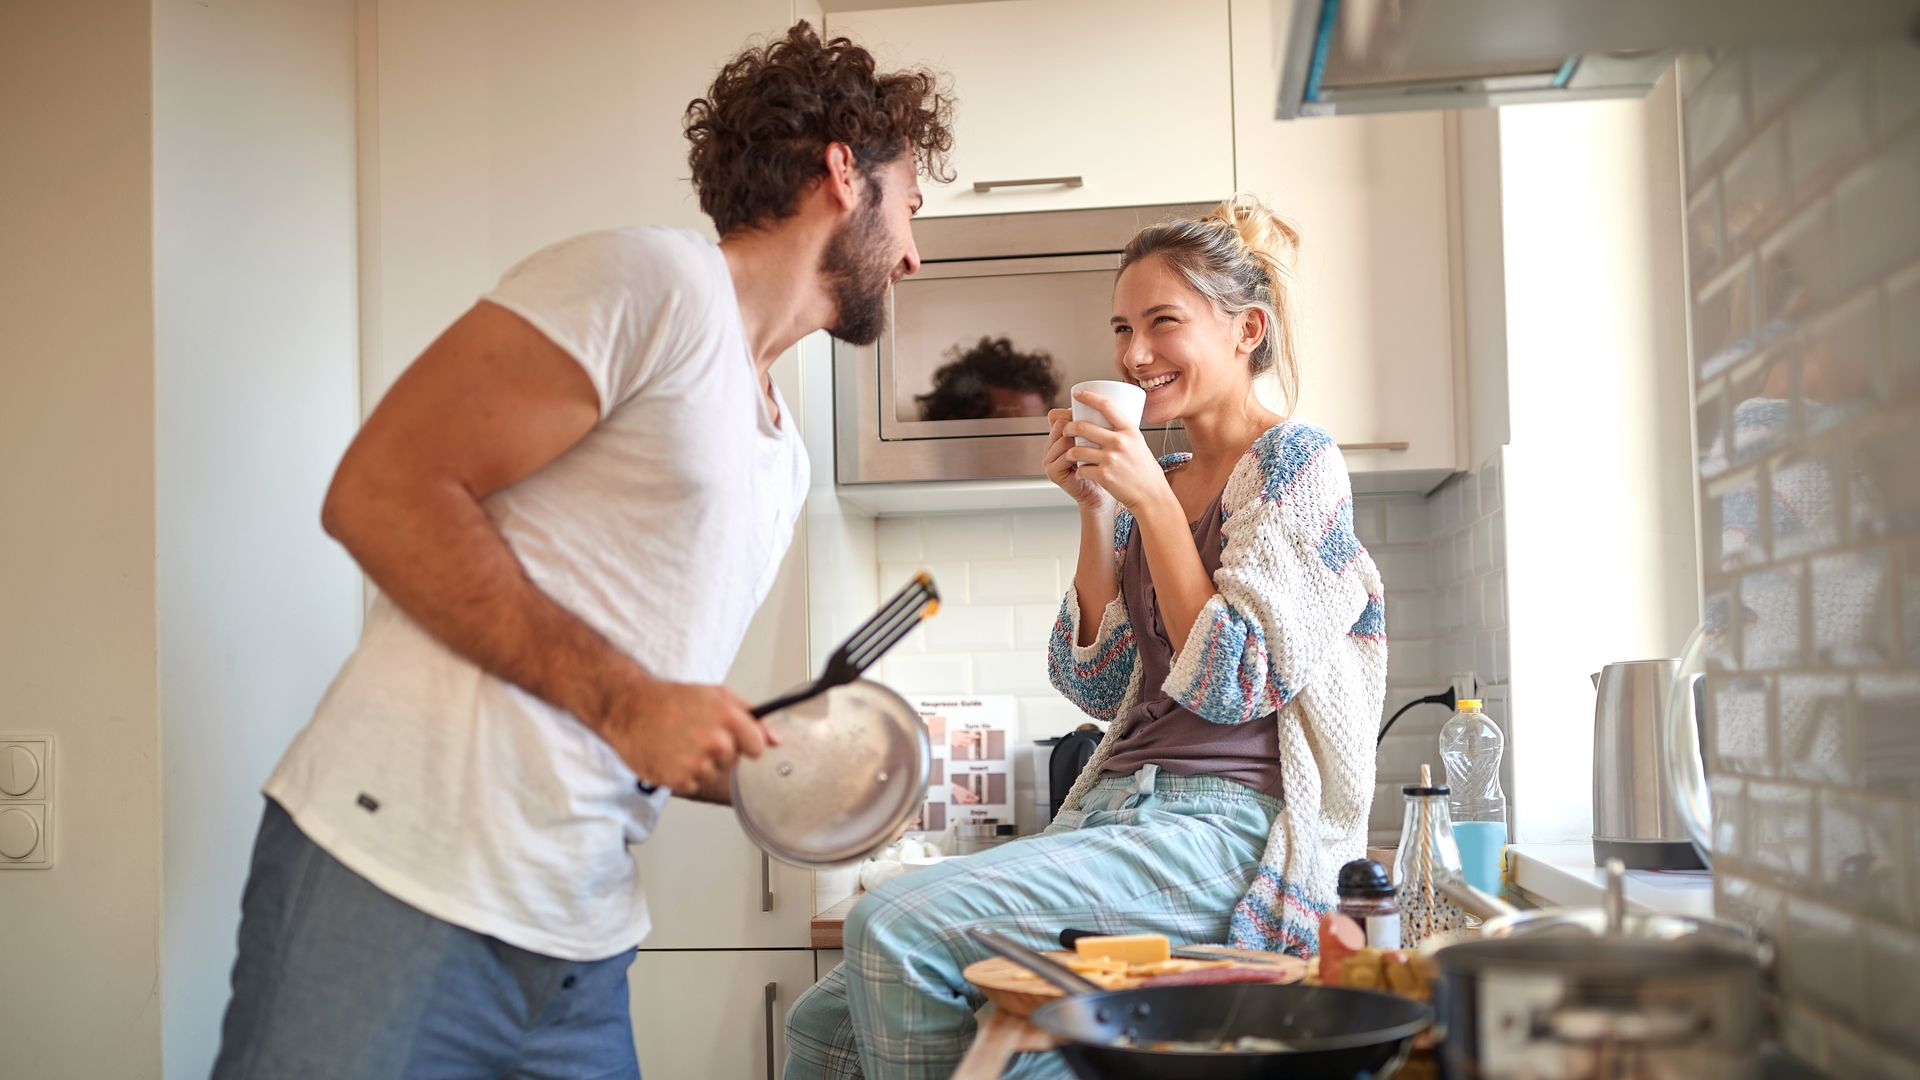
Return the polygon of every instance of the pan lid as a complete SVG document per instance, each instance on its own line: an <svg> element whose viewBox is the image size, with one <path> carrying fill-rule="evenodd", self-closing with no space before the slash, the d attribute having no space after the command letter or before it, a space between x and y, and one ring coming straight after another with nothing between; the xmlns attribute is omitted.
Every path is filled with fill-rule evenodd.
<svg viewBox="0 0 1920 1080"><path fill-rule="evenodd" d="M732 777L732 798L736 815L747 836L770 855L801 867L824 867L854 863L893 841L920 811L931 770L931 748L928 733L916 710L895 692L873 681L858 680L765 716L763 722L779 743L757 759L741 759Z"/></svg>

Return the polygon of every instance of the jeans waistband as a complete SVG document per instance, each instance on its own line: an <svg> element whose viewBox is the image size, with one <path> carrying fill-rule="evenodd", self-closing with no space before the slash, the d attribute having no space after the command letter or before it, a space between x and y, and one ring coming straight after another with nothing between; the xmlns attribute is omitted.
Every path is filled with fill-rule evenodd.
<svg viewBox="0 0 1920 1080"><path fill-rule="evenodd" d="M1209 798L1254 803L1275 814L1282 809L1282 800L1232 780L1210 775L1177 775L1163 772L1158 765L1147 764L1131 775L1102 777L1094 784L1093 791L1104 794L1123 792L1162 797L1201 796Z"/></svg>

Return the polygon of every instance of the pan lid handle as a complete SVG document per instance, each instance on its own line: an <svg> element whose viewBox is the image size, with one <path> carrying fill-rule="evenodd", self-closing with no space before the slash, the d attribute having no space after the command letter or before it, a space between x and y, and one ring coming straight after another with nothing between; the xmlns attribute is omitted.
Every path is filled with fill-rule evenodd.
<svg viewBox="0 0 1920 1080"><path fill-rule="evenodd" d="M1002 935L976 928L968 928L968 935L983 947L1045 980L1069 995L1099 992L1102 988L1061 963Z"/></svg>

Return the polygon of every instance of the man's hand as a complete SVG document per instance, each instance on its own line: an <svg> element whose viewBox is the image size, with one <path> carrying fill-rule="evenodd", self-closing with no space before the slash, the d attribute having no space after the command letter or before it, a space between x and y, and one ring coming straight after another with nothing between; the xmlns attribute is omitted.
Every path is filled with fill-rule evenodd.
<svg viewBox="0 0 1920 1080"><path fill-rule="evenodd" d="M745 700L722 686L679 683L649 679L639 680L609 703L608 712L590 722L643 782L681 792L711 790L723 785L738 757L759 758L769 744L768 736Z"/></svg>

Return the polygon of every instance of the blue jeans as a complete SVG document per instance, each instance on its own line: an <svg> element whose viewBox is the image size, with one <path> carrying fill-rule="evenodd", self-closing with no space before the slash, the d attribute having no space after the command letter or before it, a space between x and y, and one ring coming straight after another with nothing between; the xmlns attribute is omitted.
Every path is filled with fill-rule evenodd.
<svg viewBox="0 0 1920 1080"><path fill-rule="evenodd" d="M1161 932L1180 944L1225 942L1232 909L1254 878L1280 801L1220 777L1163 775L1150 763L1131 776L1105 777L1086 795L1079 812L1063 813L1042 833L893 879L867 894L847 917L844 962L797 999L788 1015L788 1080L945 1080L955 1069L975 1034L975 1014L985 997L963 977L965 966L990 954L965 934L974 925L1013 937L1032 948L1056 948L1060 929L1075 928L1105 933ZM1033 1080L1064 1078L1068 1070L1056 1053L1020 1055L1005 1076Z"/></svg>
<svg viewBox="0 0 1920 1080"><path fill-rule="evenodd" d="M267 801L243 898L239 945L214 1079L224 1080L637 1080L640 1075L632 1038L626 971L636 955L630 950L600 961L574 962L537 955L426 915L369 884L312 843L278 804Z"/></svg>

